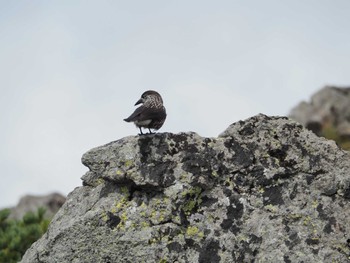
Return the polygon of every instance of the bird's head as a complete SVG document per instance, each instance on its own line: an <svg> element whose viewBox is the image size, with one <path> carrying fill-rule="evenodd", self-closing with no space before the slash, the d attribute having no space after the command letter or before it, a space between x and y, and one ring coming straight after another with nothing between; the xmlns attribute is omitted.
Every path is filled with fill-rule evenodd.
<svg viewBox="0 0 350 263"><path fill-rule="evenodd" d="M142 94L140 99L135 103L135 106L142 103L144 104L146 103L147 105L147 102L156 101L162 104L163 104L163 101L159 93L155 91L151 90L148 90Z"/></svg>

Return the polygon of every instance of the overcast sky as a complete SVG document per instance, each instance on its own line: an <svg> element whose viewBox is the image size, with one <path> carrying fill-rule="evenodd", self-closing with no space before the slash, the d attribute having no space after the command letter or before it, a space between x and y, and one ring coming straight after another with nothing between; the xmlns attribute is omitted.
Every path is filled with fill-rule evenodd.
<svg viewBox="0 0 350 263"><path fill-rule="evenodd" d="M350 1L322 0L297 1L293 0L219 1L140 1L17 1L0 0L0 125L1 146L0 151L1 179L0 188L0 208L16 204L23 194L46 194L56 190L65 195L81 184L80 178L88 169L81 164L81 154L92 148L129 135L135 135L139 132L132 124L121 121L134 111L134 104L145 90L152 89L159 91L164 100L168 115L167 120L160 132L194 131L203 136L216 136L232 123L260 113L271 115L285 115L302 100L309 100L310 96L325 85L350 85Z"/></svg>

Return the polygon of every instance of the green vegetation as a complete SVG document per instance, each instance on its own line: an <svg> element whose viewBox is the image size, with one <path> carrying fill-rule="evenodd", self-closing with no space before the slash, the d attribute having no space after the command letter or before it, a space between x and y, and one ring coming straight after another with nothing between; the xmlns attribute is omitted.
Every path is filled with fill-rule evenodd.
<svg viewBox="0 0 350 263"><path fill-rule="evenodd" d="M30 212L26 213L21 220L16 220L8 218L10 214L10 209L4 209L0 211L0 263L9 263L16 262L20 261L26 250L30 247L32 243L39 239L46 231L48 227L50 220L44 217L45 209L43 208L39 208L36 213Z"/></svg>
<svg viewBox="0 0 350 263"><path fill-rule="evenodd" d="M320 135L328 139L334 140L342 149L349 151L350 149L350 141L348 138L344 138L341 136L339 134L336 128L331 124L326 124L322 129Z"/></svg>

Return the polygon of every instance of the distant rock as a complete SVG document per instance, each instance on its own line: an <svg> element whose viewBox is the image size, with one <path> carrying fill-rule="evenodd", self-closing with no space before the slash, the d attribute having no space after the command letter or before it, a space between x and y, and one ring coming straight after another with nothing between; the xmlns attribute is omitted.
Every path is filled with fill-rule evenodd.
<svg viewBox="0 0 350 263"><path fill-rule="evenodd" d="M11 213L9 218L18 219L22 219L25 213L30 212L28 211L36 212L39 207L44 207L46 210L45 217L50 218L57 212L64 203L66 199L63 195L57 193L53 193L44 196L28 195L22 197L16 207L11 208Z"/></svg>
<svg viewBox="0 0 350 263"><path fill-rule="evenodd" d="M313 95L310 102L302 102L291 111L290 116L292 119L296 120L318 135L322 135L322 129L331 125L341 137L350 139L350 87L342 88L331 86L327 86Z"/></svg>
<svg viewBox="0 0 350 263"><path fill-rule="evenodd" d="M46 234L27 251L21 262L26 263L77 262L192 262L208 263L228 262L350 262L350 155L338 148L334 142L317 136L289 118L260 115L233 124L217 138L205 138L193 133L159 133L152 135L126 137L91 150L83 155L82 162L90 169L82 178L83 184L68 195L66 202L54 217Z"/></svg>

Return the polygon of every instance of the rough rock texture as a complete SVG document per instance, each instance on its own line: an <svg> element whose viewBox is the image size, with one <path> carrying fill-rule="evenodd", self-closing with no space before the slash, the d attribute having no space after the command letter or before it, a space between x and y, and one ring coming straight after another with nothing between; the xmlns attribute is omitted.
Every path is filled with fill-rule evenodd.
<svg viewBox="0 0 350 263"><path fill-rule="evenodd" d="M153 135L127 137L91 150L83 156L82 161L90 170L82 177L83 185L70 193L66 202L54 218L46 234L27 251L21 262L206 262L350 262L350 161L349 154L339 149L334 142L316 136L297 123L286 118L260 115L233 124L217 138L203 138L194 133L161 133Z"/></svg>
<svg viewBox="0 0 350 263"><path fill-rule="evenodd" d="M342 88L330 86L325 87L313 95L310 102L302 102L291 111L290 116L292 119L296 120L320 136L322 128L328 125L334 126L338 134L346 138L350 138L350 87L346 88Z"/></svg>
<svg viewBox="0 0 350 263"><path fill-rule="evenodd" d="M47 195L41 196L27 195L21 198L19 202L15 208L11 208L11 213L9 217L16 219L22 219L25 213L30 212L28 211L36 212L39 207L46 208L45 217L50 218L58 211L65 201L66 199L64 196L58 193L52 193Z"/></svg>

